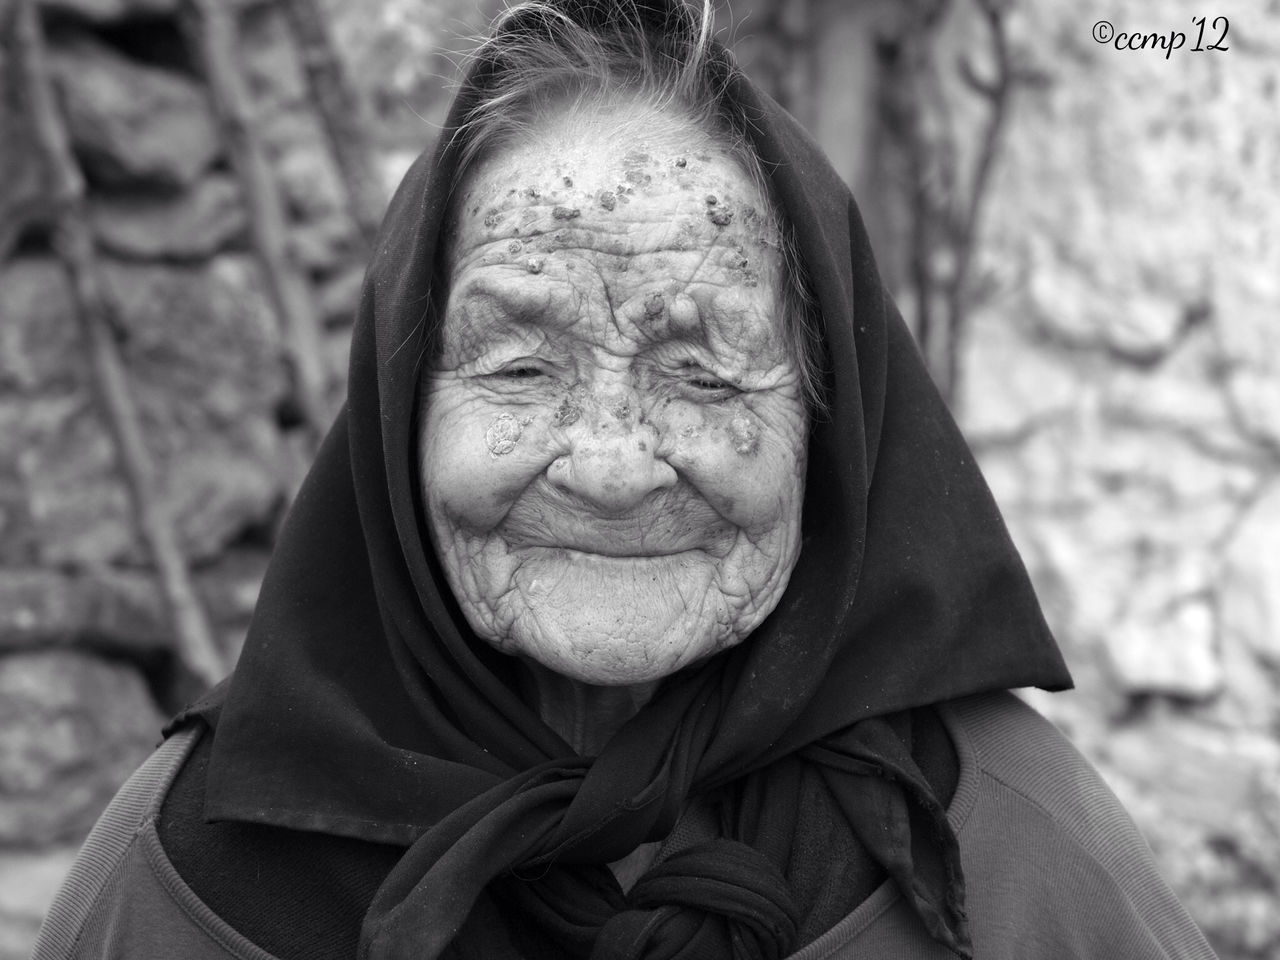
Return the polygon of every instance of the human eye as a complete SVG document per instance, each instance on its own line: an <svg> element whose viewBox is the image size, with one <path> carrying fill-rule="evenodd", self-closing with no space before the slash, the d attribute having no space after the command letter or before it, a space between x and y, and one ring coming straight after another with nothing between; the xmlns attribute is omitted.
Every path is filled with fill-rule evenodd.
<svg viewBox="0 0 1280 960"><path fill-rule="evenodd" d="M491 389L502 392L534 390L552 384L559 372L555 365L537 357L522 357L498 364L480 376L481 381Z"/></svg>
<svg viewBox="0 0 1280 960"><path fill-rule="evenodd" d="M706 369L700 363L688 362L681 366L679 372L679 380L695 397L709 401L725 399L740 392L739 388L730 381Z"/></svg>
<svg viewBox="0 0 1280 960"><path fill-rule="evenodd" d="M514 380L530 380L549 375L545 365L535 361L520 360L507 365L495 372L493 376Z"/></svg>

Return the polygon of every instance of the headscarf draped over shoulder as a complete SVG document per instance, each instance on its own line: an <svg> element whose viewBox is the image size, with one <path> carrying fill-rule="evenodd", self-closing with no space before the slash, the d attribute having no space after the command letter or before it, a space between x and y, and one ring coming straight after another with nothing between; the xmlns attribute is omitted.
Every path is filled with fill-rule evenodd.
<svg viewBox="0 0 1280 960"><path fill-rule="evenodd" d="M603 865L669 833L690 799L787 764L820 770L851 826L900 886L931 936L967 955L958 855L942 809L883 718L910 708L1015 686L1065 688L1070 678L987 487L877 273L866 231L847 187L794 119L749 81L720 49L728 96L741 108L777 204L789 222L821 319L829 413L812 424L801 555L777 609L745 642L667 680L655 696L593 759L579 756L518 696L511 661L471 635L429 546L415 462L415 411L422 342L446 211L458 177L461 125L486 74L481 61L458 93L438 147L411 166L389 208L365 281L351 352L349 398L289 513L261 593L244 652L231 681L189 712L215 728L205 816L402 844L407 850L373 901L360 938L363 958L518 955L521 948L478 922L496 889L505 889L500 927L537 929L565 955L602 957L781 957L795 948L796 918L786 879L747 833L694 846L658 864L625 896ZM909 806L930 812L941 870L924 873L911 859ZM661 30L675 17L676 0L627 3ZM555 6L588 25L609 3L564 0Z"/></svg>

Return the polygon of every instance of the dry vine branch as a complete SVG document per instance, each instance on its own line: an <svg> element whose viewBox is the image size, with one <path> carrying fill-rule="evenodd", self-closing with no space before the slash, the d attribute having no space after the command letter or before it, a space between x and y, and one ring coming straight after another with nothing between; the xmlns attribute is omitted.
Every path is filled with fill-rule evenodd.
<svg viewBox="0 0 1280 960"><path fill-rule="evenodd" d="M1012 61L1001 0L973 0L983 19L994 62L990 76L985 78L963 57L957 66L965 87L988 105L986 120L978 134L974 161L968 178L959 176L960 139L951 121L948 90L953 76L943 77L929 48L952 6L949 0L935 0L914 6L914 16L895 47L894 68L901 74L885 93L884 108L889 135L899 142L908 190L908 280L914 296L914 332L939 389L953 408L958 400L961 375L961 358L973 295L972 282L982 215L1002 143L1014 88L1023 79Z"/></svg>
<svg viewBox="0 0 1280 960"><path fill-rule="evenodd" d="M230 145L233 165L242 184L248 206L252 243L262 265L273 306L282 325L287 354L294 373L296 391L314 449L337 412L330 398L322 338L310 282L295 260L289 244L284 201L256 130L253 104L236 54L238 43L234 6L222 0L187 0L191 16L183 19L193 47L199 51L223 131Z"/></svg>
<svg viewBox="0 0 1280 960"><path fill-rule="evenodd" d="M154 558L177 634L178 654L183 664L208 685L219 681L228 670L196 593L178 543L173 522L155 488L155 468L143 437L141 420L113 334L109 304L104 297L94 244L84 211L85 181L74 160L52 87L35 0L18 0L15 46L39 147L47 162L53 197L55 243L71 283L78 322L91 352L97 389L117 443L130 496L144 538Z"/></svg>
<svg viewBox="0 0 1280 960"><path fill-rule="evenodd" d="M387 200L377 177L370 152L368 124L363 103L352 88L315 0L283 0L283 7L298 43L306 70L311 97L323 121L332 152L346 187L349 212L368 245L372 247Z"/></svg>
<svg viewBox="0 0 1280 960"><path fill-rule="evenodd" d="M988 102L989 110L972 176L967 190L967 202L958 218L953 220L951 241L955 255L954 268L945 290L947 334L944 371L944 392L953 407L959 395L960 355L968 320L968 298L971 269L977 244L982 209L987 196L995 160L999 152L1015 78L1001 4L996 0L977 0L988 30L995 61L995 75L989 80L980 80L968 62L962 60L961 71L970 87Z"/></svg>

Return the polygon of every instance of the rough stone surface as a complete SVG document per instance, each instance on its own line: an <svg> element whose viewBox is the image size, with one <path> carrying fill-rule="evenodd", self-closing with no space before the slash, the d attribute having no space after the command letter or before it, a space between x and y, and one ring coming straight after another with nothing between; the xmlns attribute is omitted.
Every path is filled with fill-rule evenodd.
<svg viewBox="0 0 1280 960"><path fill-rule="evenodd" d="M71 867L78 850L78 844L67 844L35 851L0 849L0 960L28 960L43 917Z"/></svg>
<svg viewBox="0 0 1280 960"><path fill-rule="evenodd" d="M0 267L0 411L0 461L8 478L0 489L0 561L21 566L34 563L99 565L131 549L133 538L126 490L115 478L116 455L110 434L98 415L89 364L76 324L65 272L56 262L45 258L20 258Z"/></svg>
<svg viewBox="0 0 1280 960"><path fill-rule="evenodd" d="M185 550L193 557L210 556L246 527L258 523L272 512L282 492L273 464L279 442L271 415L286 387L279 357L279 340L259 289L256 268L245 258L225 255L204 268L181 270L151 266L114 264L106 272L108 290L120 316L125 317L128 340L124 351L151 442L151 452L161 465L161 494L172 506Z"/></svg>
<svg viewBox="0 0 1280 960"><path fill-rule="evenodd" d="M0 847L33 848L83 836L117 788L156 745L163 722L140 676L132 669L68 650L0 656Z"/></svg>
<svg viewBox="0 0 1280 960"><path fill-rule="evenodd" d="M78 643L97 644L141 652L167 648L171 636L155 577L118 571L98 571L92 574L70 574L45 568L16 569L0 566L0 651Z"/></svg>
<svg viewBox="0 0 1280 960"><path fill-rule="evenodd" d="M1093 0L1072 7L1019 4L1009 22L1017 55L1049 78L1043 88L1019 90L992 192L979 268L990 294L979 308L966 356L962 419L1029 566L1078 681L1076 693L1032 700L1071 734L1108 777L1148 835L1164 870L1224 959L1280 956L1280 861L1276 811L1280 809L1280 610L1274 600L1280 590L1280 326L1280 208L1257 200L1280 192L1280 138L1273 120L1280 91L1280 10L1230 3L1209 13L1181 2L1108 4ZM1192 29L1191 17L1208 13L1230 17L1232 46L1226 53L1120 51L1090 39L1090 26L1105 17L1119 30Z"/></svg>
<svg viewBox="0 0 1280 960"><path fill-rule="evenodd" d="M242 191L214 121L205 87L189 70L173 0L46 0L55 80L88 189L87 208L98 246L102 291L155 472L157 504L173 521L212 631L232 660L243 642L284 501L294 494L313 453L307 431L293 430L287 357L247 227ZM66 273L42 237L24 228L48 203L42 163L34 156L21 98L0 100L0 428L0 960L28 957L36 930L85 833L115 790L156 743L162 719L153 695L169 710L204 691L176 657L167 605L140 534L111 423L97 387ZM345 201L278 6L235 0L244 24L243 54L268 157L280 172L294 253L318 283L325 328L325 361L345 375L345 353L360 271ZM8 75L11 45L0 43L0 74Z"/></svg>
<svg viewBox="0 0 1280 960"><path fill-rule="evenodd" d="M350 262L358 249L357 232L347 210L347 197L340 175L327 147L324 133L316 119L306 114L289 112L280 114L266 125L265 137L274 162L288 215L295 225L290 237L292 252L297 262L315 274L327 274Z"/></svg>
<svg viewBox="0 0 1280 960"><path fill-rule="evenodd" d="M193 184L222 151L217 127L207 95L194 81L176 73L136 63L85 35L64 40L51 54L51 63L61 92L73 146L89 174L100 181L115 184L146 184L175 189Z"/></svg>
<svg viewBox="0 0 1280 960"><path fill-rule="evenodd" d="M259 110L269 116L296 109L308 96L308 83L304 67L292 37L284 10L279 4L268 4L246 12L240 20L240 61L243 65L246 80Z"/></svg>
<svg viewBox="0 0 1280 960"><path fill-rule="evenodd" d="M94 232L103 249L122 258L162 260L193 260L206 259L242 239L247 226L247 217L239 186L229 175L215 174L201 179L189 190L173 196L148 193L100 194L91 199L89 211Z"/></svg>
<svg viewBox="0 0 1280 960"><path fill-rule="evenodd" d="M208 556L273 513L284 490L274 465L280 445L273 412L287 388L274 326L263 299L254 265L242 256L223 256L202 267L179 267L105 263L106 290L126 336L122 350L152 456L158 465L158 492L175 518L182 544L191 557ZM13 481L0 487L0 522L16 535L13 561L98 568L123 559L144 559L111 431L95 392L59 268L43 259L16 260L0 274L0 300L7 321L0 334L11 347L0 364L0 462L13 464Z"/></svg>
<svg viewBox="0 0 1280 960"><path fill-rule="evenodd" d="M87 367L76 349L78 339L73 321L74 305L65 271L58 262L47 258L22 258L0 265L0 314L6 321L0 325L0 392L70 391L84 379Z"/></svg>

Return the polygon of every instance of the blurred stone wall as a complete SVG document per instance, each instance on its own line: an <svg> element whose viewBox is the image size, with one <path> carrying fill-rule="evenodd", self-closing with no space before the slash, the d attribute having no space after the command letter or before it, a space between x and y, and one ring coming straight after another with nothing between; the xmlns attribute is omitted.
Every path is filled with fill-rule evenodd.
<svg viewBox="0 0 1280 960"><path fill-rule="evenodd" d="M278 518L299 476L306 446L280 326L266 293L262 260L250 241L249 212L200 65L182 31L176 0L49 0L40 6L54 84L77 160L88 183L87 216L96 240L107 302L165 507L228 662L235 656L253 606ZM84 836L116 788L157 743L163 719L201 687L178 659L162 593L148 556L64 269L38 228L8 239L0 255L0 959L26 957L43 913ZM321 315L331 394L342 395L350 325L365 258L289 31L278 8L241 2L241 55L259 133L287 210L290 260L305 276ZM46 165L31 135L15 70L12 16L1 16L0 72L5 78L0 134L0 201L11 201Z"/></svg>
<svg viewBox="0 0 1280 960"><path fill-rule="evenodd" d="M1280 957L1280 404L1280 4L1231 0L1209 10L1174 0L1031 4L1013 4L1009 39L1045 81L1017 92L980 232L972 319L957 409L1027 561L1080 688L1071 694L1031 697L1098 765L1146 832L1170 880L1226 960ZM90 192L90 210L125 361L194 581L229 656L243 637L278 519L307 457L295 390L237 179L198 64L186 49L173 0L42 0L58 88ZM134 516L61 268L40 237L21 237L0 265L0 960L26 957L38 922L88 828L116 787L155 744L163 717L199 686L173 655L172 631ZM273 4L240 1L244 63L273 171L286 197L292 258L304 271L323 319L331 393L341 395L349 326L364 256L285 20ZM378 116L382 161L393 179L441 115L444 37L473 30L481 19L472 3L331 2L335 33ZM826 99L802 109L844 169L859 170L844 117L857 110L859 130L872 130L863 89L839 98L851 59L829 42L812 68ZM1106 17L1117 30L1193 30L1191 16L1229 17L1228 52L1119 51L1091 39L1092 23ZM784 24L817 22L861 9L859 25L823 23L826 36L879 29L864 6L812 0L785 11ZM940 59L979 52L984 39L969 0L953 0L956 19L940 36ZM0 174L12 189L40 163L0 128ZM981 123L971 101L956 95L953 122L963 130ZM752 44L750 18L735 29Z"/></svg>
<svg viewBox="0 0 1280 960"><path fill-rule="evenodd" d="M1068 695L1031 697L1098 765L1146 832L1168 877L1225 958L1280 957L1280 3L1099 2L1075 4L1021 4L1010 22L1012 41L1046 82L1019 94L990 199L979 263L981 294L965 356L961 418L1032 573L1051 624L1066 649L1079 689ZM1093 24L1105 18L1116 32L1187 32L1182 50L1120 50L1092 38ZM1194 16L1208 16L1203 46L1216 40L1225 22L1227 50L1196 52Z"/></svg>

